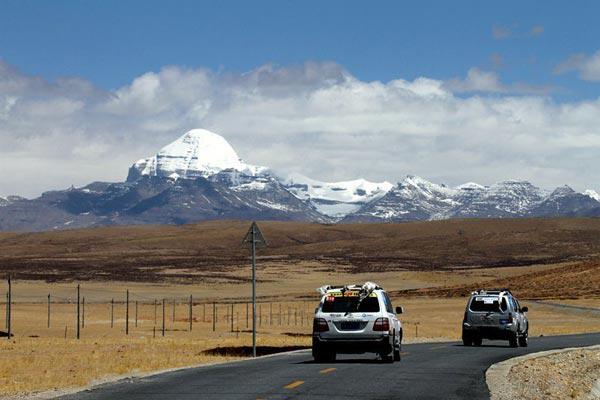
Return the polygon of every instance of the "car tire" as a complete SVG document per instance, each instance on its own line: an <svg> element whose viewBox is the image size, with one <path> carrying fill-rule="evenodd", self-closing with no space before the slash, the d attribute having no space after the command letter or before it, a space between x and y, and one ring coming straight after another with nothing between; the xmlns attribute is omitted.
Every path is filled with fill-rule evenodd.
<svg viewBox="0 0 600 400"><path fill-rule="evenodd" d="M323 346L318 346L313 348L312 352L313 356L315 362L334 362L336 359L336 352L322 347Z"/></svg>
<svg viewBox="0 0 600 400"><path fill-rule="evenodd" d="M518 345L521 347L527 347L528 345L528 332L523 332L521 336L518 339Z"/></svg>
<svg viewBox="0 0 600 400"><path fill-rule="evenodd" d="M394 362L394 358L392 354L382 354L384 353L380 354L381 361L385 363L392 363Z"/></svg>
<svg viewBox="0 0 600 400"><path fill-rule="evenodd" d="M463 331L462 337L462 341L464 346L472 346L473 344L473 339L471 335Z"/></svg>
<svg viewBox="0 0 600 400"><path fill-rule="evenodd" d="M401 351L400 349L396 349L395 348L393 356L395 362L396 360L397 362L401 361Z"/></svg>
<svg viewBox="0 0 600 400"><path fill-rule="evenodd" d="M478 336L477 336L473 338L473 344L478 347L482 345L482 337Z"/></svg>
<svg viewBox="0 0 600 400"><path fill-rule="evenodd" d="M509 337L509 346L512 347L518 347L518 340L516 332L515 333L511 333Z"/></svg>

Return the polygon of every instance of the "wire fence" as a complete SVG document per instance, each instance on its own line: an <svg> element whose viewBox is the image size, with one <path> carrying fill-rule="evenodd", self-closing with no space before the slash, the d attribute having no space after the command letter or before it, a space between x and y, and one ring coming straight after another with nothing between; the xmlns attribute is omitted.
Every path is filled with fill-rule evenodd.
<svg viewBox="0 0 600 400"><path fill-rule="evenodd" d="M74 284L70 296L65 294L64 287L60 294L51 291L35 294L30 292L21 297L13 282L10 295L8 291L0 304L5 314L5 331L3 336L8 336L8 330L15 337L61 337L70 338L93 337L113 337L121 335L152 337L180 337L184 335L196 337L211 337L226 334L241 334L251 332L253 313L252 303L245 301L211 301L195 299L193 293L183 295L151 296L144 292L129 290L102 289ZM305 334L310 332L316 301L258 301L256 307L256 330L276 333ZM183 286L178 292L183 293L187 288Z"/></svg>

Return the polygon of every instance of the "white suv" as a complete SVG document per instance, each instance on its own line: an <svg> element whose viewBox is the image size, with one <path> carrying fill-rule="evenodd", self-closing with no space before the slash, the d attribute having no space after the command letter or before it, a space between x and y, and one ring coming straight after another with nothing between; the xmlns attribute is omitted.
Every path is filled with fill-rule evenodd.
<svg viewBox="0 0 600 400"><path fill-rule="evenodd" d="M379 354L382 360L387 362L400 361L400 355L402 335L402 325L396 315L402 313L402 307L393 308L390 298L382 288L372 282L368 282L363 285L353 285L338 287L325 286L318 289L322 296L319 306L316 310L313 325L312 353L315 361L334 361L337 353L357 354L371 352Z"/></svg>

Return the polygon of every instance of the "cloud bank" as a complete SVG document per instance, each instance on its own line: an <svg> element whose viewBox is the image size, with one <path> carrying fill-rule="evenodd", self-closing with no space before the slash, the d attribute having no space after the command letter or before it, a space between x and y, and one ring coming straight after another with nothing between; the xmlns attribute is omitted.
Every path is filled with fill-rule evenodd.
<svg viewBox="0 0 600 400"><path fill-rule="evenodd" d="M202 127L222 134L247 162L270 166L282 173L296 171L317 179L332 181L362 177L375 180L398 180L408 173L453 185L473 180L485 184L509 178L523 178L545 187L569 183L577 189L597 188L600 150L600 100L568 103L559 103L546 95L502 83L495 74L472 69L465 78L446 81L424 78L366 82L358 79L336 63L309 63L288 67L266 65L242 74L170 66L138 77L129 84L114 91L105 91L82 79L64 79L50 82L39 77L26 75L5 63L0 63L0 194L36 195L45 190L81 185L97 180L117 181L125 178L128 167L137 159L150 155L191 128Z"/></svg>

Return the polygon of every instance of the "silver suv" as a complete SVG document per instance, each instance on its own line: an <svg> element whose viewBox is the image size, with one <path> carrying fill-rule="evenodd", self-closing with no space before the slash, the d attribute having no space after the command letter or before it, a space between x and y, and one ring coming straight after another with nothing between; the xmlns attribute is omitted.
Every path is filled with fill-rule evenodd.
<svg viewBox="0 0 600 400"><path fill-rule="evenodd" d="M501 340L508 340L511 347L521 346L526 347L528 343L528 335L529 323L525 314L529 307L521 307L518 301L508 289L498 290L480 290L472 293L468 301L464 315L462 329L462 341L465 346L475 345L479 347L482 343L482 339Z"/></svg>
<svg viewBox="0 0 600 400"><path fill-rule="evenodd" d="M337 353L356 354L370 352L377 353L384 362L400 361L400 355L402 335L402 326L396 315L402 313L402 307L393 308L391 301L387 293L379 285L369 282L362 285L351 285L340 287L325 286L318 289L322 296L319 306L316 310L313 324L312 347L312 353L315 361L321 362L334 361Z"/></svg>

